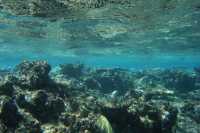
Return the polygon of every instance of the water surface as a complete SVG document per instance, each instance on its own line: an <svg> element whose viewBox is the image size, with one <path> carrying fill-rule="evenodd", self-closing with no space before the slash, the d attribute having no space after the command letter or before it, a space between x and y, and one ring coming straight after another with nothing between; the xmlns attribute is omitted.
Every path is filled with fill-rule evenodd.
<svg viewBox="0 0 200 133"><path fill-rule="evenodd" d="M24 60L30 60L41 59L47 60L53 65L69 62L76 63L84 63L89 65L105 67L115 67L115 66L132 68L155 67L192 67L200 64L200 60L198 60L200 56L200 11L198 7L198 1L189 2L183 1L183 4L179 4L175 5L171 4L166 7L156 8L155 2L150 1L146 3L138 4L138 6L133 5L129 7L117 6L116 7L108 6L96 9L92 9L87 12L85 16L70 16L56 19L39 17L35 17L23 15L22 16L12 15L4 11L0 11L0 65L4 67L12 66Z"/></svg>

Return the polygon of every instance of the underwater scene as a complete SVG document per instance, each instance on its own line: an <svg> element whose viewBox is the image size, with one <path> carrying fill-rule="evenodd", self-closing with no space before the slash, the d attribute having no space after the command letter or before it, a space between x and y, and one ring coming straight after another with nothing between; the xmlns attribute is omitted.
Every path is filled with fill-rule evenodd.
<svg viewBox="0 0 200 133"><path fill-rule="evenodd" d="M200 0L0 0L0 133L200 133Z"/></svg>

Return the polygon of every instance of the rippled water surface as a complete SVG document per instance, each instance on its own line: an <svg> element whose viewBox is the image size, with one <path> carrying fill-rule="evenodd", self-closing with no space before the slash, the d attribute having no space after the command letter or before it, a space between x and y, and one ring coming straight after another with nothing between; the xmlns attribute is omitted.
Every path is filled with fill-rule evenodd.
<svg viewBox="0 0 200 133"><path fill-rule="evenodd" d="M58 64L66 62L85 63L90 65L110 67L115 66L135 68L148 67L192 67L200 64L200 7L200 2L193 0L191 2L183 1L183 5L179 2L170 4L166 3L158 6L154 3L152 1L136 5L133 4L128 7L119 6L108 6L100 8L87 10L84 15L69 15L66 17L53 18L45 17L37 17L22 15L13 15L2 10L0 13L0 64L4 67L11 66L18 63L23 60L30 59L43 59L47 60L52 64Z"/></svg>

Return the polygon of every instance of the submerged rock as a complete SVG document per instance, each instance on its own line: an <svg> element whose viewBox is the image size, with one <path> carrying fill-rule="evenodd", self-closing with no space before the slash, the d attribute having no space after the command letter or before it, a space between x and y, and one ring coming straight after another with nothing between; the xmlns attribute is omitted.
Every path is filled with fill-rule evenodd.
<svg viewBox="0 0 200 133"><path fill-rule="evenodd" d="M160 86L164 86L161 88L164 88L179 92L179 93L184 92L182 93L192 91L196 89L198 89L197 84L197 75L194 74L194 72L188 72L183 70L173 69L167 69L165 70L154 70L144 71L140 73L135 73L137 77L135 79L135 87L138 88L144 89L153 88L160 88Z"/></svg>
<svg viewBox="0 0 200 133"><path fill-rule="evenodd" d="M199 120L200 116L200 103L188 103L182 108L182 112L186 115L188 116L195 121L200 124L200 118Z"/></svg>
<svg viewBox="0 0 200 133"><path fill-rule="evenodd" d="M128 133L135 132L139 132L158 133L174 133L173 128L174 128L176 124L177 114L177 109L172 107L173 106L165 105L160 105L156 103L143 102L139 103L135 102L130 105L126 105L113 107L103 107L102 113L104 114L115 128L114 132L119 133L124 132Z"/></svg>
<svg viewBox="0 0 200 133"><path fill-rule="evenodd" d="M195 75L185 72L181 71L168 71L167 70L166 75L163 76L163 80L166 87L169 88L176 88L174 89L180 92L187 92L195 89L196 77Z"/></svg>
<svg viewBox="0 0 200 133"><path fill-rule="evenodd" d="M9 128L13 130L17 127L19 123L22 119L22 117L18 110L18 108L15 102L15 101L10 98L6 96L1 96L0 99L1 102L0 107L0 118L3 123Z"/></svg>
<svg viewBox="0 0 200 133"><path fill-rule="evenodd" d="M89 133L98 133L98 129L96 125L95 126L96 119L97 121L97 116L93 115L95 114L92 114L88 115L88 117L78 118L77 117L74 123L71 127L71 132L75 132L86 133L84 132Z"/></svg>
<svg viewBox="0 0 200 133"><path fill-rule="evenodd" d="M176 131L176 133L199 133L200 131L200 124L199 124L194 121L189 117L188 116L180 115L178 118L177 126Z"/></svg>
<svg viewBox="0 0 200 133"><path fill-rule="evenodd" d="M82 64L67 64L59 66L61 67L61 72L60 70L61 74L63 74L65 76L75 78L80 78L83 74L84 65Z"/></svg>
<svg viewBox="0 0 200 133"><path fill-rule="evenodd" d="M120 69L98 69L93 71L89 74L90 75L85 77L87 78L84 78L85 85L89 88L92 89L98 89L104 92L110 93L116 90L120 91L118 92L123 92L128 90L128 89L133 87L133 82L130 76L126 70Z"/></svg>
<svg viewBox="0 0 200 133"><path fill-rule="evenodd" d="M19 81L18 81L21 86L33 89L39 89L45 87L49 82L49 73L51 69L51 66L44 61L34 61L32 62L24 61L16 67L16 70L18 74L17 76Z"/></svg>
<svg viewBox="0 0 200 133"><path fill-rule="evenodd" d="M13 96L14 90L13 83L7 80L8 81L4 81L0 82L0 95L2 95Z"/></svg>
<svg viewBox="0 0 200 133"><path fill-rule="evenodd" d="M23 114L23 118L19 125L15 131L17 133L21 133L25 132L28 133L42 133L41 124L38 120L34 118L31 114L27 112L21 111L21 114Z"/></svg>
<svg viewBox="0 0 200 133"><path fill-rule="evenodd" d="M42 133L71 133L69 130L69 128L61 124L44 124L42 127Z"/></svg>
<svg viewBox="0 0 200 133"><path fill-rule="evenodd" d="M38 90L38 91L32 93L31 97L25 102L27 102L24 107L27 110L36 118L42 122L47 122L53 119L54 120L58 119L59 115L65 110L64 103L62 99L58 97L54 97L54 96L42 90Z"/></svg>

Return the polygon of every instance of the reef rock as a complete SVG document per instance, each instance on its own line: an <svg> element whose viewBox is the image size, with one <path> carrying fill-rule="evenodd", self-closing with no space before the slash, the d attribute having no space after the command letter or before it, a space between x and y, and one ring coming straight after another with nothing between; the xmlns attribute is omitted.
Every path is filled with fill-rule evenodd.
<svg viewBox="0 0 200 133"><path fill-rule="evenodd" d="M189 73L181 71L178 71L174 70L176 71L170 70L172 71L167 71L166 70L165 75L163 75L162 79L164 83L167 88L173 88L178 91L181 92L187 92L193 90L197 89L196 88L195 83L196 85L196 76L191 73Z"/></svg>
<svg viewBox="0 0 200 133"><path fill-rule="evenodd" d="M15 102L15 101L10 98L6 96L1 96L0 99L1 102L0 107L0 119L6 126L12 130L13 130L17 127L19 123L22 119L22 117L18 110L18 108Z"/></svg>
<svg viewBox="0 0 200 133"><path fill-rule="evenodd" d="M98 89L102 91L103 92L110 92L108 93L115 91L113 90L118 90L119 92L123 92L128 90L128 89L133 87L133 82L131 78L130 78L128 73L124 70L118 69L99 69L95 70L88 74L90 75L85 77L87 78L84 78L85 85L89 88L92 89Z"/></svg>
<svg viewBox="0 0 200 133"><path fill-rule="evenodd" d="M23 114L23 118L22 120L19 124L16 130L14 131L17 133L24 133L22 132L31 133L42 133L41 124L41 122L40 122L36 119L29 113L27 112L21 111L22 116Z"/></svg>
<svg viewBox="0 0 200 133"><path fill-rule="evenodd" d="M61 68L61 72L60 70L61 74L63 74L65 76L75 78L80 78L82 76L84 67L83 64L65 64L60 66Z"/></svg>
<svg viewBox="0 0 200 133"><path fill-rule="evenodd" d="M194 120L198 123L200 124L200 118L199 120L200 116L200 104L198 103L194 103L196 102L192 103L188 103L182 108L182 112L186 115L190 117L190 118Z"/></svg>
<svg viewBox="0 0 200 133"><path fill-rule="evenodd" d="M49 73L51 69L50 65L46 62L44 61L34 61L32 62L24 61L16 67L17 75L19 81L17 82L21 85L20 86L27 88L25 87L32 89L39 89L45 87L49 82Z"/></svg>
<svg viewBox="0 0 200 133"><path fill-rule="evenodd" d="M46 122L53 119L55 120L58 119L59 116L64 110L65 109L63 100L61 98L54 96L53 95L42 90L39 90L35 92L32 92L31 96L27 97L25 103L24 101L22 105L21 103L21 107L24 108L31 113L34 117L43 122Z"/></svg>
<svg viewBox="0 0 200 133"><path fill-rule="evenodd" d="M173 133L173 128L174 128L176 124L177 114L177 109L172 107L173 106L159 104L150 102L144 102L138 103L136 102L129 105L124 105L113 107L103 107L102 112L108 119L113 126L116 127L114 132L119 133L124 132L129 133L133 132L162 133Z"/></svg>
<svg viewBox="0 0 200 133"><path fill-rule="evenodd" d="M136 89L137 88L145 89L152 88L158 88L161 86L168 89L179 92L188 92L197 89L197 75L193 72L189 72L182 70L171 69L167 69L165 70L151 70L147 71L137 72L134 74L137 76L135 80L134 80Z"/></svg>
<svg viewBox="0 0 200 133"><path fill-rule="evenodd" d="M197 123L189 117L184 115L184 114L180 115L179 115L176 129L176 133L199 133L200 131L200 124Z"/></svg>
<svg viewBox="0 0 200 133"><path fill-rule="evenodd" d="M76 118L76 119L71 127L71 132L75 132L86 133L84 132L89 133L99 133L98 130L99 132L98 128L95 123L96 123L97 119L97 116L93 115L95 114L92 114L88 115L88 117L78 118Z"/></svg>
<svg viewBox="0 0 200 133"><path fill-rule="evenodd" d="M0 82L0 95L4 95L11 96L13 95L14 91L13 83L8 80L2 80L4 81Z"/></svg>

